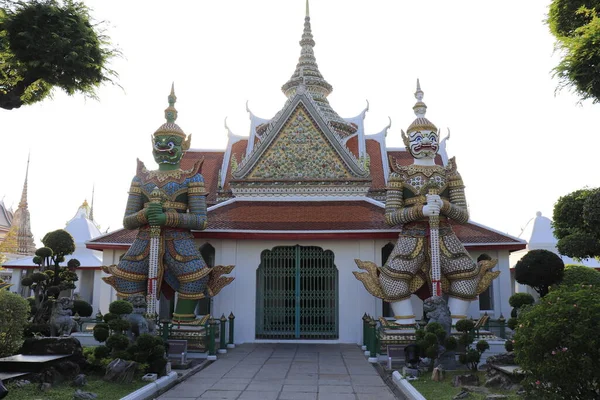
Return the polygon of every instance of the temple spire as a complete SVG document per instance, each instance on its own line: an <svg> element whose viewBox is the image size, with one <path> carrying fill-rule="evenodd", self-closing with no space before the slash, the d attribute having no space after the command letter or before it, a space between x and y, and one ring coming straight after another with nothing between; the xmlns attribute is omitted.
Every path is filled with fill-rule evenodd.
<svg viewBox="0 0 600 400"><path fill-rule="evenodd" d="M417 117L408 128L407 132L418 130L428 130L437 131L437 127L430 121L426 118L425 118L427 107L423 101L424 93L421 88L419 79L417 79L416 90L414 94L417 101L413 107L414 114Z"/></svg>
<svg viewBox="0 0 600 400"><path fill-rule="evenodd" d="M91 206L89 214L89 219L93 222L94 220L93 215L94 203L94 199L95 185L93 185L92 195L91 202Z"/></svg>
<svg viewBox="0 0 600 400"><path fill-rule="evenodd" d="M300 41L301 51L300 57L295 70L290 79L282 86L282 90L289 99L294 96L298 87L302 85L306 87L315 100L326 101L326 97L331 93L332 87L323 77L319 71L313 49L315 45L310 22L309 5L308 0L306 2L306 13L303 33Z"/></svg>
<svg viewBox="0 0 600 400"><path fill-rule="evenodd" d="M34 255L36 249L34 242L30 224L30 214L28 208L27 198L28 182L28 174L30 159L30 155L28 155L26 174L20 202L17 209L14 214L9 234L15 238L14 248L6 249L6 253L12 253L20 255Z"/></svg>

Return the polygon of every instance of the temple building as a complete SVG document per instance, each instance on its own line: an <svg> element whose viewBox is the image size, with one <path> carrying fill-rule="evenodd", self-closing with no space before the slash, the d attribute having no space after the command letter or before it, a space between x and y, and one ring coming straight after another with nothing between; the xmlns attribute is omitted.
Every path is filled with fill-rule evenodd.
<svg viewBox="0 0 600 400"><path fill-rule="evenodd" d="M392 164L405 165L411 164L411 154L404 149L386 147L386 136L389 126L371 135L364 131L364 121L368 108L349 118L339 116L327 99L333 88L321 74L316 62L310 17L307 9L300 45L300 58L291 77L281 88L288 100L272 118L260 118L247 109L250 120L249 136L237 135L228 130L228 144L224 151L189 150L182 159L181 168L187 169L200 159L204 159L202 170L208 195L208 225L206 230L194 232L198 247L209 265L236 265L232 273L236 279L207 305L214 316L234 312L236 319L236 342L314 340L356 343L362 340L362 314L391 316L389 308L380 300L370 295L351 272L358 271L354 259L370 260L381 266L389 255L398 236L398 230L385 224L385 191ZM511 293L509 252L526 248L524 241L471 221L463 225L453 224L453 229L473 258L485 253L498 260L497 268L502 273L469 309L470 316L477 317L486 310L493 317L510 315L508 299ZM121 229L88 241L87 248L102 251L105 265L116 264L134 240L137 232ZM414 307L418 318L422 313L422 300L413 294ZM447 155L443 152L437 158L438 165L447 162Z"/></svg>

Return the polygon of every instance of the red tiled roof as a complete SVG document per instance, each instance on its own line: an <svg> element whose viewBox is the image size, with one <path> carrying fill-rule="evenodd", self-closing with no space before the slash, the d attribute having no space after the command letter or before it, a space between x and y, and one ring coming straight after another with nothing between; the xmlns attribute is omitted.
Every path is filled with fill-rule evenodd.
<svg viewBox="0 0 600 400"><path fill-rule="evenodd" d="M377 190L384 189L386 186L384 174L383 169L383 164L381 158L381 146L379 142L373 139L366 139L366 147L367 153L370 158L370 170L372 181L370 190Z"/></svg>
<svg viewBox="0 0 600 400"><path fill-rule="evenodd" d="M396 229L385 225L384 208L367 201L307 201L303 202L289 201L235 201L229 204L214 208L208 212L209 223L206 232L196 232L196 236L209 237L219 234L243 231L261 232L266 234L272 231L277 231L287 234L293 234L299 231L309 232L316 235L329 231L336 231L335 236L350 231L367 238L376 233L382 237L395 238ZM489 247L499 246L504 247L508 246L512 250L525 248L525 244L511 237L472 223L461 225L453 223L453 228L461 242L468 246L485 245ZM91 241L87 248L111 248L106 244L125 245L132 243L137 231L119 230Z"/></svg>
<svg viewBox="0 0 600 400"><path fill-rule="evenodd" d="M205 187L208 192L207 201L207 205L213 205L216 203L217 195L218 175L223 161L224 153L223 151L187 151L181 161L181 169L190 169L197 160L204 158L204 161L201 168L201 174L203 175L205 182Z"/></svg>
<svg viewBox="0 0 600 400"><path fill-rule="evenodd" d="M356 158L359 158L358 149L358 135L355 135L346 141L346 146L350 151Z"/></svg>

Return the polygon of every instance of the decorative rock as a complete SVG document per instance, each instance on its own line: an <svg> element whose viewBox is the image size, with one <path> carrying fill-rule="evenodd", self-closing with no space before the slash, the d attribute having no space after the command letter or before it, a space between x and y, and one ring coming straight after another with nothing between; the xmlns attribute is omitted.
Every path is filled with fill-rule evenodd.
<svg viewBox="0 0 600 400"><path fill-rule="evenodd" d="M479 385L479 378L477 375L473 374L467 374L465 375L456 375L453 379L452 384L454 387L465 386L475 386Z"/></svg>
<svg viewBox="0 0 600 400"><path fill-rule="evenodd" d="M106 373L103 379L110 382L128 383L132 382L135 373L137 369L137 363L130 361L125 361L117 358L108 365L106 369Z"/></svg>
<svg viewBox="0 0 600 400"><path fill-rule="evenodd" d="M40 382L39 389L40 391L44 392L50 389L53 386L50 383L46 382L42 382L41 384Z"/></svg>
<svg viewBox="0 0 600 400"><path fill-rule="evenodd" d="M509 398L507 395L497 394L490 394L486 396L485 400L505 400Z"/></svg>
<svg viewBox="0 0 600 400"><path fill-rule="evenodd" d="M26 386L32 383L28 380L19 380L15 382L15 386L18 388L21 388Z"/></svg>
<svg viewBox="0 0 600 400"><path fill-rule="evenodd" d="M454 397L453 396L453 400L459 400L464 399L472 397L471 396L470 392L466 390L462 390L461 392Z"/></svg>
<svg viewBox="0 0 600 400"><path fill-rule="evenodd" d="M90 392L85 392L79 389L77 389L73 395L73 399L84 400L89 400L97 398L98 395L94 393Z"/></svg>
<svg viewBox="0 0 600 400"><path fill-rule="evenodd" d="M488 357L486 360L486 364L503 365L515 365L516 363L515 359L514 352L510 352L506 353L502 353Z"/></svg>
<svg viewBox="0 0 600 400"><path fill-rule="evenodd" d="M9 392L7 388L4 386L2 380L0 380L0 399L2 399L7 396Z"/></svg>
<svg viewBox="0 0 600 400"><path fill-rule="evenodd" d="M80 373L80 366L75 363L71 361L62 361L58 363L53 367L57 370L58 374L59 373L66 379L72 379Z"/></svg>
<svg viewBox="0 0 600 400"><path fill-rule="evenodd" d="M466 385L462 387L463 390L475 393L486 394L484 395L490 394L490 392L487 388L483 387L475 386L470 386Z"/></svg>
<svg viewBox="0 0 600 400"><path fill-rule="evenodd" d="M87 382L85 374L78 374L74 379L72 383L72 386L79 387L81 387L87 384Z"/></svg>
<svg viewBox="0 0 600 400"><path fill-rule="evenodd" d="M82 347L80 342L76 338L70 337L34 337L30 338L26 338L19 353L26 355L59 355L63 354L76 355L82 355Z"/></svg>
<svg viewBox="0 0 600 400"><path fill-rule="evenodd" d="M432 376L431 377L432 381L440 382L441 381L444 379L444 371L442 367L440 366L433 368Z"/></svg>

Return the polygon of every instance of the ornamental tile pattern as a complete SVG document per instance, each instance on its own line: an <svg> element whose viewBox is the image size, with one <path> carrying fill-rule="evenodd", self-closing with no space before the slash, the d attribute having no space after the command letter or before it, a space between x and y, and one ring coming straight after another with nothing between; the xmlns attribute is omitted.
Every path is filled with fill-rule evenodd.
<svg viewBox="0 0 600 400"><path fill-rule="evenodd" d="M253 180L297 180L340 179L353 178L351 174L331 144L324 134L312 120L304 107L297 107L280 131L276 139L270 144L269 148L250 172L246 179Z"/></svg>

